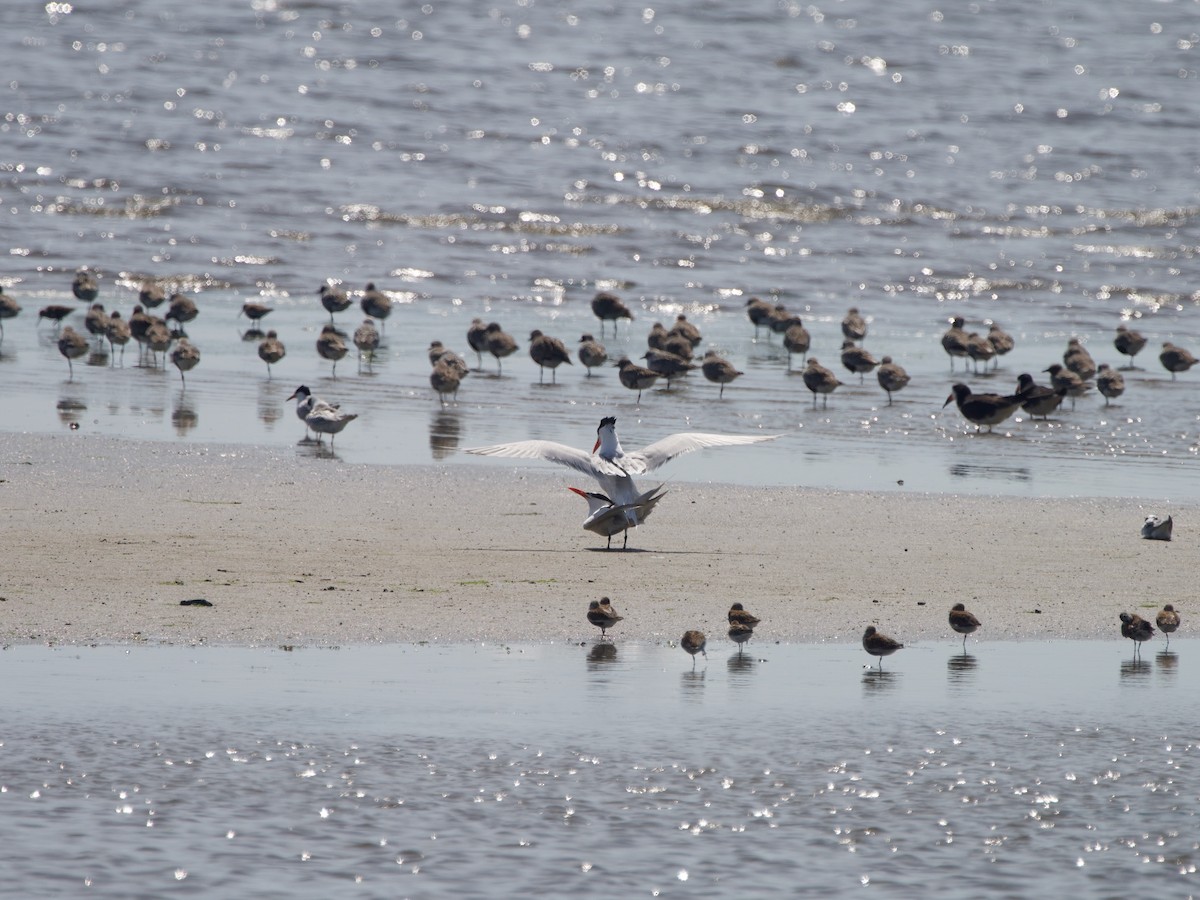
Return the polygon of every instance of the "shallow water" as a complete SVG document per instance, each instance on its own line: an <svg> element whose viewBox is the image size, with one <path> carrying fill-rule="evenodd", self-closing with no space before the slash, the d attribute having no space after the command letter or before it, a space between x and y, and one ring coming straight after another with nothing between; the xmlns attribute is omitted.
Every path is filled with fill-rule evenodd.
<svg viewBox="0 0 1200 900"><path fill-rule="evenodd" d="M296 446L296 452L383 464L463 459L461 447L536 436L587 446L600 415L617 414L630 446L682 429L784 433L776 445L679 461L668 475L750 483L1030 495L1116 495L1193 500L1200 494L1194 372L1172 383L1154 357L1162 340L1197 348L1196 292L1200 194L1190 132L1200 113L1194 2L1127 4L1115 10L1074 2L933 9L916 3L740 6L674 2L636 9L520 2L487 7L434 2L402 11L375 1L342 7L255 0L20 6L0 12L13 79L6 83L0 212L11 248L0 282L24 307L0 346L6 412L0 430L86 430L144 439ZM1042 372L1078 334L1099 362L1121 363L1110 343L1115 325L1130 318L1151 340L1124 396L1108 409L1094 393L1047 423L1016 417L992 436L976 434L944 400L953 380L937 338L955 313L979 331L997 319L1019 342L994 375L970 378L977 390L1011 390L1020 371ZM71 273L84 265L101 275L101 302L128 315L143 277L198 297L202 315L187 328L204 355L184 391L175 371L112 367L98 354L69 380L50 325L34 325L38 307L68 299ZM716 403L715 388L694 374L676 390L652 389L638 405L609 369L587 380L575 365L546 389L524 349L533 327L574 342L599 328L586 303L600 287L617 290L639 316L608 348L640 356L648 324L684 313L746 374ZM742 307L750 294L771 298L804 316L820 359L839 371L840 317L854 304L872 320L866 348L901 362L915 379L889 408L876 384L848 382L816 413L777 342L755 339ZM352 353L332 372L313 350L324 316L315 291L326 278L355 290L374 280L398 301L373 373L359 375ZM424 348L435 338L466 355L465 328L474 316L501 321L523 346L503 372L468 377L455 404L443 410L430 390ZM305 443L285 399L300 382L359 415L330 450ZM270 382L237 313L245 299L267 300L288 353ZM338 318L345 331L359 323L357 307Z"/></svg>
<svg viewBox="0 0 1200 900"><path fill-rule="evenodd" d="M621 643L491 646L356 646L337 649L11 647L0 653L4 690L0 747L0 815L7 824L0 878L32 898L87 892L101 896L248 895L483 896L533 891L604 896L646 894L831 896L868 886L891 895L935 892L957 897L1049 894L1186 896L1197 890L1197 680L1185 660L1200 650L1195 639L1149 644L1136 662L1129 642L969 643L966 654L954 640L906 648L876 669L857 645L749 645L743 657L716 638L696 666L677 647Z"/></svg>

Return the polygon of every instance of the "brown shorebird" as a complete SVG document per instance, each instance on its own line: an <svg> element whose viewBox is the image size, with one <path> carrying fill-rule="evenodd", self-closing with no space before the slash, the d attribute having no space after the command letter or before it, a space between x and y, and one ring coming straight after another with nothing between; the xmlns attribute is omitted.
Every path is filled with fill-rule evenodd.
<svg viewBox="0 0 1200 900"><path fill-rule="evenodd" d="M448 367L458 374L459 378L465 378L469 373L469 367L461 356L445 347L442 342L436 340L431 342L428 352L428 356L431 366L435 367L440 364Z"/></svg>
<svg viewBox="0 0 1200 900"><path fill-rule="evenodd" d="M86 313L84 325L88 333L102 343L105 338L107 326L109 319L102 304L94 303Z"/></svg>
<svg viewBox="0 0 1200 900"><path fill-rule="evenodd" d="M1016 345L1012 335L1005 331L996 323L992 322L989 326L989 331L987 337L988 341L992 344L996 355L996 359L994 367L998 369L999 357L1012 351Z"/></svg>
<svg viewBox="0 0 1200 900"><path fill-rule="evenodd" d="M55 322L56 326L61 324L62 320L75 311L75 307L53 304L42 308L39 312L38 319L38 325L43 318Z"/></svg>
<svg viewBox="0 0 1200 900"><path fill-rule="evenodd" d="M1109 405L1109 400L1118 398L1125 392L1125 384L1124 379L1120 372L1110 367L1107 363L1102 363L1097 370L1096 381L1097 389L1105 398L1105 406Z"/></svg>
<svg viewBox="0 0 1200 900"><path fill-rule="evenodd" d="M615 365L619 370L619 379L622 385L631 390L635 390L639 393L635 402L640 403L642 391L654 385L659 377L658 373L633 363L627 356L622 356Z"/></svg>
<svg viewBox="0 0 1200 900"><path fill-rule="evenodd" d="M823 408L827 408L828 395L834 391L841 384L832 371L820 365L819 360L815 357L807 360L807 364L802 374L804 383L813 394L813 408L816 408L817 394L823 395Z"/></svg>
<svg viewBox="0 0 1200 900"><path fill-rule="evenodd" d="M1138 615L1122 612L1119 616L1121 623L1121 635L1135 641L1135 655L1140 654L1140 643L1152 638L1155 630L1150 623Z"/></svg>
<svg viewBox="0 0 1200 900"><path fill-rule="evenodd" d="M1064 389L1056 389L1037 384L1029 373L1022 373L1018 378L1018 392L1025 396L1021 407L1032 416L1042 416L1044 420L1049 414L1057 409L1068 392Z"/></svg>
<svg viewBox="0 0 1200 900"><path fill-rule="evenodd" d="M1192 353L1185 349L1177 346L1170 342L1164 342L1162 351L1159 356L1161 364L1170 372L1174 381L1178 372L1185 372L1198 362Z"/></svg>
<svg viewBox="0 0 1200 900"><path fill-rule="evenodd" d="M955 402L960 412L964 417L977 426L977 431L981 430L983 425L987 425L990 433L993 426L1002 422L1011 416L1025 400L1025 395L1021 392L1011 395L999 395L991 393L974 394L968 386L958 382L953 386L951 394L943 404L943 408L951 402Z"/></svg>
<svg viewBox="0 0 1200 900"><path fill-rule="evenodd" d="M121 348L121 361L123 366L124 348L131 338L131 331L129 323L123 320L119 311L114 310L107 321L105 335L110 345L110 364L115 364L115 348L118 344Z"/></svg>
<svg viewBox="0 0 1200 900"><path fill-rule="evenodd" d="M852 373L860 374L860 384L862 384L866 373L873 371L880 363L873 355L850 340L845 340L842 345L841 356L842 364Z"/></svg>
<svg viewBox="0 0 1200 900"><path fill-rule="evenodd" d="M1084 381L1090 380L1096 374L1096 365L1090 354L1082 344L1078 338L1073 337L1068 341L1068 345L1063 355L1063 362L1066 367L1077 375Z"/></svg>
<svg viewBox="0 0 1200 900"><path fill-rule="evenodd" d="M719 398L723 397L724 386L744 374L726 360L720 357L715 350L711 349L706 352L701 364L702 372L707 380L720 385Z"/></svg>
<svg viewBox="0 0 1200 900"><path fill-rule="evenodd" d="M269 380L271 377L271 366L279 362L286 354L286 349L283 343L278 337L276 331L270 330L265 337L258 345L257 352L259 356L267 365Z"/></svg>
<svg viewBox="0 0 1200 900"><path fill-rule="evenodd" d="M322 305L330 315L330 320L332 324L334 313L342 312L349 308L352 301L346 292L334 288L327 283L323 283L318 291Z"/></svg>
<svg viewBox="0 0 1200 900"><path fill-rule="evenodd" d="M739 602L734 602L728 613L728 620L730 624L741 624L753 628L757 626L761 620L745 610L743 604Z"/></svg>
<svg viewBox="0 0 1200 900"><path fill-rule="evenodd" d="M729 626L728 633L729 638L739 645L739 653L742 653L742 645L753 636L753 627L740 623L734 623Z"/></svg>
<svg viewBox="0 0 1200 900"><path fill-rule="evenodd" d="M243 304L238 316L244 315L252 322L252 328L257 328L263 318L272 312L273 308L264 304L252 301L248 301Z"/></svg>
<svg viewBox="0 0 1200 900"><path fill-rule="evenodd" d="M86 354L88 350L88 343L86 338L77 332L70 326L66 326L62 331L57 343L59 351L68 362L70 376L69 380L73 380L73 359L78 358Z"/></svg>
<svg viewBox="0 0 1200 900"><path fill-rule="evenodd" d="M909 384L910 378L904 368L894 362L890 356L884 356L876 373L878 382L888 395L888 404L892 405L892 393L901 390Z"/></svg>
<svg viewBox="0 0 1200 900"><path fill-rule="evenodd" d="M185 373L195 367L200 361L200 351L184 337L180 339L170 355L172 362L180 372L182 384L186 385Z"/></svg>
<svg viewBox="0 0 1200 900"><path fill-rule="evenodd" d="M381 330L385 330L385 321L392 312L392 300L385 294L376 288L375 284L371 282L366 285L360 301L360 305L364 315L379 321Z"/></svg>
<svg viewBox="0 0 1200 900"><path fill-rule="evenodd" d="M355 331L353 337L353 342L359 354L359 364L361 372L361 362L364 355L367 360L369 370L373 368L373 358L380 345L380 335L374 324L374 320L367 317Z"/></svg>
<svg viewBox="0 0 1200 900"><path fill-rule="evenodd" d="M529 353L531 357L539 366L539 383L543 383L545 368L550 367L552 374L552 383L556 383L556 369L561 364L573 365L569 354L564 344L560 339L543 334L540 330L533 330L530 335Z"/></svg>
<svg viewBox="0 0 1200 900"><path fill-rule="evenodd" d="M1129 357L1129 369L1135 369L1135 356L1146 346L1147 340L1140 332L1133 330L1122 324L1117 327L1114 345L1118 352Z"/></svg>
<svg viewBox="0 0 1200 900"><path fill-rule="evenodd" d="M435 390L443 407L447 404L446 398L448 394L455 399L463 377L462 371L454 365L452 360L440 360L433 365L429 378L431 387Z"/></svg>
<svg viewBox="0 0 1200 900"><path fill-rule="evenodd" d="M686 374L697 367L686 359L667 351L650 349L642 358L647 359L647 368L665 378L667 382L667 389L669 392L672 378Z"/></svg>
<svg viewBox="0 0 1200 900"><path fill-rule="evenodd" d="M608 359L605 347L594 339L591 334L583 334L576 352L580 361L585 367L587 376L591 377L591 368L603 365Z"/></svg>
<svg viewBox="0 0 1200 900"><path fill-rule="evenodd" d="M851 341L863 341L867 332L867 323L856 307L851 307L841 323L841 329L845 338Z"/></svg>
<svg viewBox="0 0 1200 900"><path fill-rule="evenodd" d="M602 639L606 638L607 629L615 626L617 622L623 620L623 616L621 616L614 610L608 597L604 597L598 601L590 601L586 615L588 621L602 630Z"/></svg>
<svg viewBox="0 0 1200 900"><path fill-rule="evenodd" d="M99 292L99 286L96 277L86 270L80 270L75 274L72 286L72 292L77 299L90 303L96 299Z"/></svg>
<svg viewBox="0 0 1200 900"><path fill-rule="evenodd" d="M316 343L316 348L320 357L332 361L332 377L336 379L336 363L346 355L347 351L345 343L333 324L324 324Z"/></svg>
<svg viewBox="0 0 1200 900"><path fill-rule="evenodd" d="M965 646L966 636L976 631L981 626L979 620L971 613L966 610L964 603L956 603L949 613L949 624L955 632L963 635L963 648L965 653Z"/></svg>
<svg viewBox="0 0 1200 900"><path fill-rule="evenodd" d="M788 353L788 371L792 372L792 354L801 353L803 362L807 360L807 353L811 344L811 338L809 332L804 327L800 319L795 319L784 334L783 343Z"/></svg>
<svg viewBox="0 0 1200 900"><path fill-rule="evenodd" d="M668 332L662 340L660 347L656 348L675 355L689 361L693 359L693 352L694 346L684 335L673 332Z"/></svg>
<svg viewBox="0 0 1200 900"><path fill-rule="evenodd" d="M706 658L706 638L702 631L695 630L687 630L680 640L680 647L693 657L693 669L695 666L695 657L698 653L703 654Z"/></svg>
<svg viewBox="0 0 1200 900"><path fill-rule="evenodd" d="M477 368L482 369L482 353L487 350L487 325L479 318L474 318L469 326L466 337L470 349L477 353Z"/></svg>
<svg viewBox="0 0 1200 900"><path fill-rule="evenodd" d="M502 374L502 358L509 356L518 349L518 345L511 335L503 331L499 323L493 322L487 325L486 331L488 352L496 359L498 366L498 374Z"/></svg>
<svg viewBox="0 0 1200 900"><path fill-rule="evenodd" d="M165 355L170 348L173 338L172 334L164 320L152 316L145 333L145 344L152 354L152 363L156 368L159 364L158 359L158 353L164 354L163 364L165 368Z"/></svg>
<svg viewBox="0 0 1200 900"><path fill-rule="evenodd" d="M755 328L755 338L757 338L761 326L768 325L768 334L770 334L769 321L774 311L772 305L756 297L750 297L745 304L747 315Z"/></svg>
<svg viewBox="0 0 1200 900"><path fill-rule="evenodd" d="M790 328L797 324L802 324L801 318L790 313L786 309L783 305L775 306L774 311L768 322L771 333L785 335Z"/></svg>
<svg viewBox="0 0 1200 900"><path fill-rule="evenodd" d="M155 308L165 302L167 298L164 288L160 285L152 281L147 280L143 282L139 290L139 303L145 308Z"/></svg>
<svg viewBox="0 0 1200 900"><path fill-rule="evenodd" d="M693 323L689 322L684 314L679 314L669 333L680 336L687 340L693 349L702 342L702 337L700 331Z"/></svg>
<svg viewBox="0 0 1200 900"><path fill-rule="evenodd" d="M1052 387L1057 390L1064 391L1066 395L1072 398L1072 409L1074 409L1076 398L1086 393L1089 387L1087 383L1077 374L1056 363L1049 367L1044 371L1050 374Z"/></svg>
<svg viewBox="0 0 1200 900"><path fill-rule="evenodd" d="M668 333L661 322L654 322L647 336L647 344L649 348L663 350Z"/></svg>
<svg viewBox="0 0 1200 900"><path fill-rule="evenodd" d="M974 373L979 374L979 363L982 362L986 372L988 362L994 358L996 354L995 348L988 338L973 332L967 335L967 354L974 364Z"/></svg>
<svg viewBox="0 0 1200 900"><path fill-rule="evenodd" d="M180 293L176 293L171 296L167 312L164 319L167 323L175 321L181 334L184 324L193 320L198 316L198 308L192 299Z"/></svg>
<svg viewBox="0 0 1200 900"><path fill-rule="evenodd" d="M1174 633L1179 628L1180 622L1180 616L1175 610L1172 604L1165 604L1163 608L1156 616L1156 623L1158 627L1167 637L1167 647L1169 647L1170 634Z"/></svg>
<svg viewBox="0 0 1200 900"><path fill-rule="evenodd" d="M612 321L614 325L614 333L615 335L618 320L624 318L632 321L634 317L631 311L621 299L613 293L603 291L596 294L591 303L593 314L601 321L601 334L603 338L605 322Z"/></svg>
<svg viewBox="0 0 1200 900"><path fill-rule="evenodd" d="M942 335L941 342L944 349L950 356L951 372L954 372L954 361L955 357L964 358L968 356L968 343L967 334L963 329L964 321L963 317L955 317L952 321L951 327Z"/></svg>
<svg viewBox="0 0 1200 900"><path fill-rule="evenodd" d="M869 654L880 658L879 668L882 669L882 657L890 655L903 648L903 644L891 637L877 631L876 627L872 625L865 629L862 640L863 647Z"/></svg>
<svg viewBox="0 0 1200 900"><path fill-rule="evenodd" d="M134 308L128 321L131 337L137 342L139 350L139 365L142 361L147 332L150 326L157 317L151 316L144 311L142 306L138 304Z"/></svg>

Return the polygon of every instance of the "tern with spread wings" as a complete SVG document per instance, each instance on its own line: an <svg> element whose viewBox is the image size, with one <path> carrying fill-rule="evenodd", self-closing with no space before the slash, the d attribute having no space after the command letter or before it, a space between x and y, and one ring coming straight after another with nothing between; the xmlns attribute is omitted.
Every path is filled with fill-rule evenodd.
<svg viewBox="0 0 1200 900"><path fill-rule="evenodd" d="M773 439L779 435L727 435L703 433L676 433L654 442L639 451L624 451L617 436L615 417L604 417L597 428L597 439L591 453L559 443L545 440L530 440L469 449L464 452L478 455L527 459L541 459L567 466L592 477L599 483L601 493L615 506L623 508L630 528L638 524L638 507L645 503L645 497L638 492L633 476L651 472L684 453L707 448L755 444Z"/></svg>

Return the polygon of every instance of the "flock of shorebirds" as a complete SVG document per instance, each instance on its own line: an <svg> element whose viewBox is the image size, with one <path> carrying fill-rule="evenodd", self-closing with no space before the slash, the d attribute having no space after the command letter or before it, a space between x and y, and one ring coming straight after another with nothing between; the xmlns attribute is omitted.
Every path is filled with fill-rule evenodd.
<svg viewBox="0 0 1200 900"><path fill-rule="evenodd" d="M741 602L732 604L728 614L728 637L739 646L739 655L743 650L743 646L753 635L754 629L761 620L745 610ZM878 658L881 670L883 658L903 649L905 645L891 636L884 634L872 625L865 629L862 639L862 646L867 653ZM1153 637L1155 630L1152 624L1138 615L1122 612L1119 616L1121 635L1134 641L1135 655L1140 655L1140 645ZM590 601L586 614L587 621L601 629L601 639L607 638L607 631L625 618L614 610L607 596L598 601ZM950 610L948 620L951 629L962 636L965 654L967 636L977 631L981 626L979 619L965 608L964 603L957 603ZM707 637L701 630L687 630L680 639L679 646L693 657L693 668L696 654L706 655ZM1155 621L1158 627L1167 637L1168 648L1171 634L1179 628L1180 616L1171 604L1166 604L1156 617Z"/></svg>

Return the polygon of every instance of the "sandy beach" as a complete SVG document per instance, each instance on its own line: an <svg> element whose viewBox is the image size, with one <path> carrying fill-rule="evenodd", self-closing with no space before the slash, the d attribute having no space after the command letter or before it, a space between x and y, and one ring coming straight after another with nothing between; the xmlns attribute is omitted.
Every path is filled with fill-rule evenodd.
<svg viewBox="0 0 1200 900"><path fill-rule="evenodd" d="M950 640L946 611L961 600L984 621L981 640L1117 637L1117 613L1174 603L1185 612L1196 565L1189 543L1190 509L1155 509L1134 500L1044 500L891 494L673 483L651 522L631 534L629 552L603 551L603 541L581 529L585 505L566 490L579 476L547 466L478 468L357 466L269 450L123 441L100 436L11 436L3 442L0 490L6 566L0 590L0 636L6 643L175 643L332 645L365 642L584 641L599 633L583 619L588 601L607 594L625 618L613 632L618 640L674 641L689 627L725 640L725 612L736 599L763 619L755 641L857 641L868 623L907 642ZM1141 540L1140 523L1150 512L1175 514L1174 542ZM198 598L213 606L180 606L180 601Z"/></svg>

